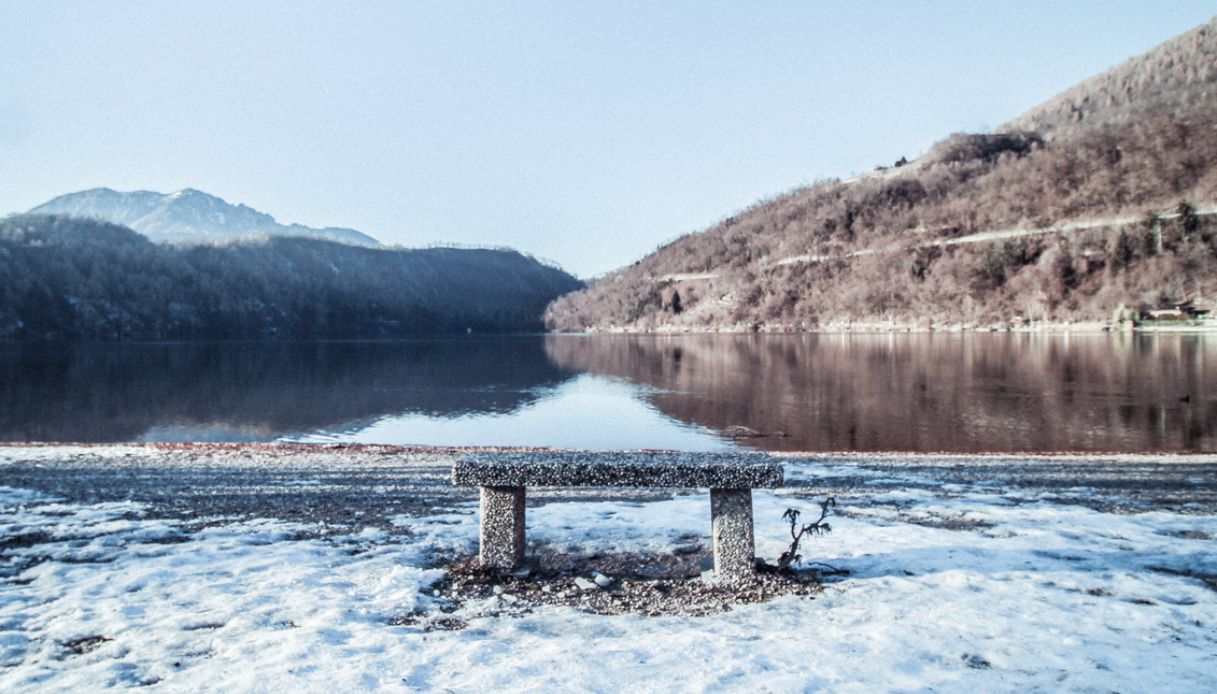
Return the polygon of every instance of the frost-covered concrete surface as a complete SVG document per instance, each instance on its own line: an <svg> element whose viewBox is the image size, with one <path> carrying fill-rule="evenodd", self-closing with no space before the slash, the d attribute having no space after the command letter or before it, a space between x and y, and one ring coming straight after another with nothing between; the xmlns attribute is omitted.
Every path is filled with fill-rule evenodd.
<svg viewBox="0 0 1217 694"><path fill-rule="evenodd" d="M1216 458L979 458L873 457L783 458L789 488L754 493L758 555L773 558L784 548L781 512L790 505L812 511L814 500L833 493L840 501L832 535L812 540L804 555L852 571L814 600L790 597L700 618L590 615L568 607L544 607L518 618L479 617L479 605L463 607L464 630L424 632L416 626L391 626L397 617L436 606L429 589L446 558L477 551L476 491L451 487L446 478L457 451L195 447L0 447L0 691L87 689L144 684L175 691L575 689L607 692L636 688L703 691L907 690L974 691L1217 690ZM529 537L553 550L577 552L666 552L709 534L707 493L646 492L627 498L587 491L540 494L529 499Z"/></svg>

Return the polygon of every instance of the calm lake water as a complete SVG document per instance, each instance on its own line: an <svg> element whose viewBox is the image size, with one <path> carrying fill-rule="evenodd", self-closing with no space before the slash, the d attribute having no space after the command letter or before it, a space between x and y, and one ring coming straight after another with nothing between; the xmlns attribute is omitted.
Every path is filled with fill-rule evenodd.
<svg viewBox="0 0 1217 694"><path fill-rule="evenodd" d="M0 439L8 441L213 441L362 442L452 445L529 445L589 448L762 449L825 451L1217 451L1217 336L1183 335L857 334L850 335L646 336L543 336L375 342L271 343L182 343L55 345L0 344Z"/></svg>

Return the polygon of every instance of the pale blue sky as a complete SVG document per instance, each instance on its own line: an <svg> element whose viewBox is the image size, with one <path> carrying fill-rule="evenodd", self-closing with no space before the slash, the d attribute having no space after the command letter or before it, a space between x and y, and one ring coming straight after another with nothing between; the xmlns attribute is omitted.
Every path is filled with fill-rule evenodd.
<svg viewBox="0 0 1217 694"><path fill-rule="evenodd" d="M0 2L0 214L27 209L59 194L92 187L170 191L191 186L273 214L282 222L355 227L391 244L418 245L438 241L508 245L551 259L585 278L631 262L675 235L703 228L756 200L820 178L848 176L923 150L950 132L993 128L1072 84L1208 20L1217 10L1212 1L1128 2L624 2L168 2Z"/></svg>

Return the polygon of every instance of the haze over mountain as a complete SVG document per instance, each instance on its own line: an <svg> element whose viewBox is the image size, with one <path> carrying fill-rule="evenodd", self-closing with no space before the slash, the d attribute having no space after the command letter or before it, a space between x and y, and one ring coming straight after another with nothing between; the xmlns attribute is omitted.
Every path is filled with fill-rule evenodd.
<svg viewBox="0 0 1217 694"><path fill-rule="evenodd" d="M169 194L147 191L119 192L104 187L59 196L30 210L30 214L52 214L95 219L128 227L158 242L192 243L211 242L258 235L313 237L350 244L375 246L379 243L375 238L353 229L332 227L314 228L298 224L282 225L270 215L241 204L233 205L215 196L189 188Z"/></svg>
<svg viewBox="0 0 1217 694"><path fill-rule="evenodd" d="M921 326L1011 324L1107 319L1120 304L1143 309L1193 298L1217 299L1217 37L1217 20L1213 20L1068 90L990 133L951 135L914 162L904 160L848 181L830 180L763 200L702 232L680 237L629 267L608 274L584 290L557 300L547 312L547 326L557 330L800 330L860 323Z"/></svg>

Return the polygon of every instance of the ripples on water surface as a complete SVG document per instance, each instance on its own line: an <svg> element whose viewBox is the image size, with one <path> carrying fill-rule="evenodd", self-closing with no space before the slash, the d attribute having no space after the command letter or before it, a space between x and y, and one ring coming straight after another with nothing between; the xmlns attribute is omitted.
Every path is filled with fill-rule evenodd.
<svg viewBox="0 0 1217 694"><path fill-rule="evenodd" d="M754 447L776 450L1023 451L1217 451L1217 336L1183 335L845 334L841 335L657 336L561 336L457 339L396 342L107 344L63 346L0 344L0 438L11 441L261 441L538 445L589 448L674 448L691 450Z"/></svg>

